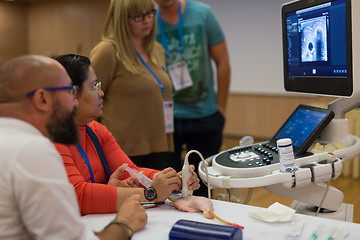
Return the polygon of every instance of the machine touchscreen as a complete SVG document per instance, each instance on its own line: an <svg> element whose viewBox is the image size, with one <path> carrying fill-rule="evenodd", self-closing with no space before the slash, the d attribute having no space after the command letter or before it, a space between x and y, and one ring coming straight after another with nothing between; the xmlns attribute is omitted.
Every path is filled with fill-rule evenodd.
<svg viewBox="0 0 360 240"><path fill-rule="evenodd" d="M276 141L282 138L291 138L292 140L295 158L300 157L305 154L308 149L314 142L321 132L333 118L334 114L331 110L304 105L299 105L272 138L267 142L234 148L219 154L214 160L213 164L229 168L255 168L279 163L278 151Z"/></svg>
<svg viewBox="0 0 360 240"><path fill-rule="evenodd" d="M331 110L304 105L299 105L286 121L271 139L269 142L270 145L276 147L276 140L284 138L291 138L292 140L295 157L304 154L307 150L313 143L322 131L334 117L334 114Z"/></svg>

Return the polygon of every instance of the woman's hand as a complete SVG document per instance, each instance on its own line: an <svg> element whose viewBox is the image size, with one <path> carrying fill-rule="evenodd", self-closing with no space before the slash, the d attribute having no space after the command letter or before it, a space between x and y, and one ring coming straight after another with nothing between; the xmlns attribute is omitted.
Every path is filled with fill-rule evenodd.
<svg viewBox="0 0 360 240"><path fill-rule="evenodd" d="M199 189L200 185L200 181L196 173L195 172L195 167L194 165L190 165L190 171L192 174L191 178L187 181L189 191L190 190L195 190ZM179 177L182 181L182 171L180 171L181 172L178 172Z"/></svg>
<svg viewBox="0 0 360 240"><path fill-rule="evenodd" d="M181 186L181 180L176 172L176 171L171 168L167 168L163 170L154 174L153 179L152 187L154 187L157 193L158 199L159 201L163 201L167 199L167 198L173 190L179 191Z"/></svg>
<svg viewBox="0 0 360 240"><path fill-rule="evenodd" d="M122 180L119 180L120 176L122 175L125 170L126 164L121 165L123 166L118 167L110 177L108 182L108 186L109 185L117 187L138 187L139 182L137 178L135 177L130 177L126 179Z"/></svg>

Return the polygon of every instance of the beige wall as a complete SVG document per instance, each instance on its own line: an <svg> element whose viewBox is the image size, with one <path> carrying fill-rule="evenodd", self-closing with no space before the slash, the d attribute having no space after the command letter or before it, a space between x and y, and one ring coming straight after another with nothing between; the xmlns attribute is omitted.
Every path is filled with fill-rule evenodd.
<svg viewBox="0 0 360 240"><path fill-rule="evenodd" d="M32 0L28 4L20 3L0 2L0 63L9 58L27 53L34 54L41 54L49 56L55 56L66 53L74 53L87 55L100 39L108 7L110 0ZM314 97L293 97L261 95L230 94L226 118L225 135L240 137L246 135L267 139L271 137L296 107L300 104L312 104L325 106L333 99Z"/></svg>

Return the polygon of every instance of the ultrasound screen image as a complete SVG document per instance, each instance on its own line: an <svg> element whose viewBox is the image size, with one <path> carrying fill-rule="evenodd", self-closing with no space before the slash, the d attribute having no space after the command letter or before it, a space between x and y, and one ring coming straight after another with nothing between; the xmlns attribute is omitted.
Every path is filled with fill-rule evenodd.
<svg viewBox="0 0 360 240"><path fill-rule="evenodd" d="M301 21L300 25L301 31L301 62L310 62L321 61L325 62L328 61L327 42L326 16L319 17L308 19Z"/></svg>

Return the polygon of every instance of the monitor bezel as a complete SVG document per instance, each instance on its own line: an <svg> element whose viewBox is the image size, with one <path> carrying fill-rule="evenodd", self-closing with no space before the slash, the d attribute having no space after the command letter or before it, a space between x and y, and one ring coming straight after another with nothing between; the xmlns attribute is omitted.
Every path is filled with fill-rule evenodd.
<svg viewBox="0 0 360 240"><path fill-rule="evenodd" d="M312 76L288 76L288 46L287 33L286 14L306 8L330 2L333 2L337 0L301 0L288 3L283 5L281 10L282 16L283 59L284 86L286 91L293 92L306 93L331 96L340 96L347 97L352 96L354 87L353 78L353 68L352 45L352 29L351 6L351 0L345 0L346 22L347 66L347 77L334 77Z"/></svg>

